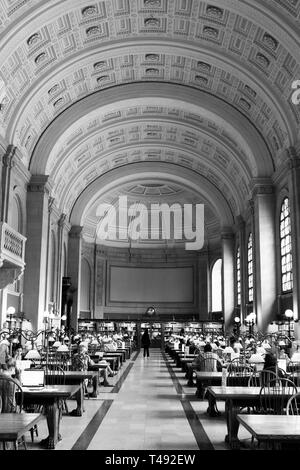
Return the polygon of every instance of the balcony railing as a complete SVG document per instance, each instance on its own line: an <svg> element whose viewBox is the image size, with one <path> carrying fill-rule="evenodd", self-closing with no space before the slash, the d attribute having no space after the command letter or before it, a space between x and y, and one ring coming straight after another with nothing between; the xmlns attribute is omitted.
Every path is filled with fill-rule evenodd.
<svg viewBox="0 0 300 470"><path fill-rule="evenodd" d="M19 267L23 267L25 263L25 248L26 238L12 228L6 223L0 222L0 267L4 264Z"/></svg>

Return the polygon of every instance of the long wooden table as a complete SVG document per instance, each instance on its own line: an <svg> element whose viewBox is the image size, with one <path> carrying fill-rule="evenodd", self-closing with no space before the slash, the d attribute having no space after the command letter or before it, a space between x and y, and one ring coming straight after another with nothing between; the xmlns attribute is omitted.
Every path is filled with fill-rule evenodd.
<svg viewBox="0 0 300 470"><path fill-rule="evenodd" d="M215 406L216 400L225 400L225 407L227 427L227 435L225 436L225 440L233 449L237 449L241 446L238 437L239 422L236 416L239 414L240 408L247 407L255 407L259 405L260 401L260 393L261 387L252 387L228 386L224 387L216 386L209 386L207 389L207 395L209 404L209 408L213 408ZM286 395L286 402L290 396L291 395Z"/></svg>
<svg viewBox="0 0 300 470"><path fill-rule="evenodd" d="M54 449L58 441L62 439L59 431L61 415L62 400L67 399L75 395L82 386L78 383L77 385L46 385L44 388L35 388L37 389L22 387L24 395L24 406L29 405L43 405L45 410L49 434L49 436L44 440L40 442L42 446L49 449Z"/></svg>
<svg viewBox="0 0 300 470"><path fill-rule="evenodd" d="M238 414L237 417L238 422L246 428L254 438L266 445L266 448L277 448L283 443L291 442L296 442L300 444L300 416L288 415L244 415Z"/></svg>
<svg viewBox="0 0 300 470"><path fill-rule="evenodd" d="M66 385L79 385L81 386L75 394L75 398L77 402L77 408L70 413L73 415L78 416L82 416L84 409L84 404L83 383L85 379L93 379L93 391L91 395L93 397L97 397L98 393L98 371L64 371L64 377ZM46 374L45 379L47 385L51 385L51 381L54 379L56 374Z"/></svg>
<svg viewBox="0 0 300 470"><path fill-rule="evenodd" d="M42 413L25 413L1 413L0 418L0 442L10 441L14 442L14 447L16 451L18 447L18 440L28 431L34 427L37 423L41 421L44 417Z"/></svg>
<svg viewBox="0 0 300 470"><path fill-rule="evenodd" d="M196 387L197 385L196 396L199 398L203 396L203 390L209 386L220 386L222 381L222 372L216 371L209 372L203 371L195 371L196 377ZM228 386L236 386L236 382L240 385L247 386L250 376L250 374L243 376L227 376L226 381Z"/></svg>

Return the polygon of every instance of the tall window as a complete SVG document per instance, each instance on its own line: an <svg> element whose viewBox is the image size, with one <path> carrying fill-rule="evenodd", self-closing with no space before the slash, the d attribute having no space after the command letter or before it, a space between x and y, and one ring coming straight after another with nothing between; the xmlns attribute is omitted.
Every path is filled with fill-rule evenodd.
<svg viewBox="0 0 300 470"><path fill-rule="evenodd" d="M249 302L253 302L253 237L251 232L248 239L247 251L247 255L248 275L248 300Z"/></svg>
<svg viewBox="0 0 300 470"><path fill-rule="evenodd" d="M285 292L292 290L293 286L292 259L291 232L290 208L289 203L289 199L285 198L283 202L281 207L280 218L280 238L281 260L281 275L282 291Z"/></svg>
<svg viewBox="0 0 300 470"><path fill-rule="evenodd" d="M237 300L237 305L240 305L241 303L241 267L240 252L240 248L238 247L236 255L236 282Z"/></svg>
<svg viewBox="0 0 300 470"><path fill-rule="evenodd" d="M212 270L212 286L211 290L212 294L212 312L217 312L222 311L222 259L218 259L214 264Z"/></svg>

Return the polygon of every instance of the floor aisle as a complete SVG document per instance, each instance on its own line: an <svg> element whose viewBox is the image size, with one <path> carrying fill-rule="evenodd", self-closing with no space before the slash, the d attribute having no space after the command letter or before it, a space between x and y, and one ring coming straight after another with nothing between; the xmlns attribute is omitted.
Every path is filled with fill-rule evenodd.
<svg viewBox="0 0 300 470"><path fill-rule="evenodd" d="M157 349L151 349L149 358L144 358L142 352L137 357L130 372L108 411L102 423L88 447L89 450L103 449L126 450L134 449L139 450L163 449L168 450L198 450L198 446L180 401L178 397L171 377L161 351Z"/></svg>

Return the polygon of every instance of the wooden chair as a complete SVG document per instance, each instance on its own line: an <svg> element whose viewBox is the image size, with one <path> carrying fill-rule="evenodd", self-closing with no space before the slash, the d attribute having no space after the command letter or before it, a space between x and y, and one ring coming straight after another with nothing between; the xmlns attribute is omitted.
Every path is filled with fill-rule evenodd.
<svg viewBox="0 0 300 470"><path fill-rule="evenodd" d="M248 365L244 364L235 363L235 364L230 363L228 367L228 375L227 379L228 379L227 383L231 385L230 381L235 386L245 386L248 382L248 378L252 375L254 371L252 367Z"/></svg>
<svg viewBox="0 0 300 470"><path fill-rule="evenodd" d="M300 385L300 362L294 362L290 361L288 364L287 370L290 374L289 378L295 383L298 388Z"/></svg>
<svg viewBox="0 0 300 470"><path fill-rule="evenodd" d="M1 375L0 378L0 387L1 409L1 413L21 413L23 409L23 401L24 397L22 388L19 382L9 376ZM25 436L20 437L20 441L23 445L25 450L27 450ZM6 442L12 442L7 439L1 441L3 446L3 450L6 450ZM17 450L18 448L18 441L13 441L14 449Z"/></svg>
<svg viewBox="0 0 300 470"><path fill-rule="evenodd" d="M289 415L300 415L300 393L298 392L291 396L288 401L286 407L286 414Z"/></svg>
<svg viewBox="0 0 300 470"><path fill-rule="evenodd" d="M283 414L287 404L287 396L291 396L297 393L297 388L294 383L290 380L285 378L278 378L272 380L267 384L261 387L259 395L260 407L259 411L263 414L273 414L278 415Z"/></svg>

